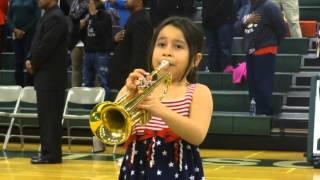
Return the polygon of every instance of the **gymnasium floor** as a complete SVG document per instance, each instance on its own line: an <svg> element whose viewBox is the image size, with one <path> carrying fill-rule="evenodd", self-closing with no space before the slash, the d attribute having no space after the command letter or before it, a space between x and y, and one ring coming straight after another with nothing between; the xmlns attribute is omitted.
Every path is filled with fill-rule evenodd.
<svg viewBox="0 0 320 180"><path fill-rule="evenodd" d="M90 154L91 146L82 146L72 145L72 153L68 153L68 149L65 145L63 148L64 153L63 160L63 164L47 165L30 165L30 157L37 154L38 145L34 144L29 144L25 145L24 150L21 150L20 144L9 144L7 151L1 151L0 158L0 180L26 180L30 179L35 180L41 179L50 180L66 180L73 179L78 180L87 179L98 180L103 179L110 180L117 179L117 175L119 170L119 163L124 150L120 146L117 150L117 154L116 158L111 155L112 147L108 147L104 153L96 154ZM294 152L256 151L234 150L213 150L201 149L201 153L204 165L206 178L208 180L297 180L320 180L320 169L315 169L306 163L302 152Z"/></svg>

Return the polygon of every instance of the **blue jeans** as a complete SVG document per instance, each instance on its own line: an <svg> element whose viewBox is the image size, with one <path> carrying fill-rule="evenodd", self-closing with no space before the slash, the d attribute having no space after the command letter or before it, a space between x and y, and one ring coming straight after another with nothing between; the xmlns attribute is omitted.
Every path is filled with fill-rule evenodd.
<svg viewBox="0 0 320 180"><path fill-rule="evenodd" d="M108 63L110 59L109 53L105 52L86 52L85 54L85 58L83 64L83 82L82 86L89 87L94 87L94 83L96 75L97 75L100 81L102 87L105 89L106 93L107 93L109 89L107 81L108 65Z"/></svg>
<svg viewBox="0 0 320 180"><path fill-rule="evenodd" d="M219 72L223 71L228 65L232 65L232 54L233 32L233 24L231 23L226 23L216 28L210 29L205 29L206 37L206 43L208 50L208 57L207 62L206 61L204 65L208 67L210 71Z"/></svg>
<svg viewBox="0 0 320 180"><path fill-rule="evenodd" d="M17 39L13 40L13 48L15 55L15 76L16 84L22 86L32 86L33 84L33 77L31 74L27 73L26 74L24 73L25 63L27 56L29 52L32 40L32 35L27 33L22 39Z"/></svg>

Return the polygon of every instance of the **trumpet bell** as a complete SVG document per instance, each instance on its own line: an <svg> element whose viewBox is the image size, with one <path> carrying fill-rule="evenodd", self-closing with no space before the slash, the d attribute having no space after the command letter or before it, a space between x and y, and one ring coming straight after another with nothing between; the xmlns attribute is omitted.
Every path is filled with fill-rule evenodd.
<svg viewBox="0 0 320 180"><path fill-rule="evenodd" d="M90 114L90 126L93 134L97 136L103 143L111 145L120 144L127 140L132 128L132 120L130 115L128 111L122 106L112 102L107 101L96 105L92 110Z"/></svg>
<svg viewBox="0 0 320 180"><path fill-rule="evenodd" d="M121 144L127 140L130 134L135 123L140 122L140 124L145 124L151 119L151 114L145 111L138 111L132 116L125 108L125 107L110 101L107 101L96 105L92 110L90 114L90 119L89 123L93 134L99 138L103 143L110 145Z"/></svg>

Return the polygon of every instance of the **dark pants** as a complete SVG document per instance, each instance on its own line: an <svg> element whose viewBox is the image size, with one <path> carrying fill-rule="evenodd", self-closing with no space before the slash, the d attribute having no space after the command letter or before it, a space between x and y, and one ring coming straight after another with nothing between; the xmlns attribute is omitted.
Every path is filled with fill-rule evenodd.
<svg viewBox="0 0 320 180"><path fill-rule="evenodd" d="M41 156L49 160L57 160L62 158L61 142L62 130L62 125L61 123L64 105L65 90L37 90L37 100L38 116L40 128Z"/></svg>
<svg viewBox="0 0 320 180"><path fill-rule="evenodd" d="M250 99L254 98L256 102L256 114L263 114L270 115L273 113L272 106L272 99L273 83L275 67L275 60L276 56L272 54L265 55L257 55L259 56L251 55L247 55L247 72L249 91L249 95Z"/></svg>
<svg viewBox="0 0 320 180"><path fill-rule="evenodd" d="M208 50L208 58L206 63L205 61L205 66L209 66L208 67L210 71L218 72L222 72L228 65L232 65L232 54L233 32L233 27L232 23L227 23L215 28L211 29L207 29L205 30L206 34L206 42Z"/></svg>
<svg viewBox="0 0 320 180"><path fill-rule="evenodd" d="M2 61L1 57L2 59L2 54L1 54L3 51L5 44L5 37L6 39L5 34L5 27L4 25L0 25L0 69L2 69Z"/></svg>
<svg viewBox="0 0 320 180"><path fill-rule="evenodd" d="M16 84L22 86L29 86L33 85L33 77L31 74L27 73L25 75L24 71L26 58L28 54L31 44L32 39L32 35L31 34L27 34L21 39L17 39L13 40L13 51L14 49L16 63L15 68L15 76Z"/></svg>
<svg viewBox="0 0 320 180"><path fill-rule="evenodd" d="M86 51L83 66L83 86L88 87L94 87L94 83L96 75L97 75L100 81L101 85L105 90L107 93L109 89L109 88L107 80L108 67L108 63L110 59L109 53L87 52Z"/></svg>

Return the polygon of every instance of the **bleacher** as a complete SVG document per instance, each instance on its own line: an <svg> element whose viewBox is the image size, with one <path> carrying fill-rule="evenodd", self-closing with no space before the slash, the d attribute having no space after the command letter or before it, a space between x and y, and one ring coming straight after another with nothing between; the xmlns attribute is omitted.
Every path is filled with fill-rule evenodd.
<svg viewBox="0 0 320 180"><path fill-rule="evenodd" d="M320 20L320 14L319 16L320 8L320 1L316 0L299 0L300 9L299 7L300 13L300 19L303 20L315 20L319 22Z"/></svg>
<svg viewBox="0 0 320 180"><path fill-rule="evenodd" d="M299 6L300 16L300 20L315 20L319 22L320 20L319 12L320 10L320 1L316 0L299 0ZM196 20L200 20L201 18L202 1L200 0L195 0L195 4L197 12L196 15L201 15L196 17Z"/></svg>
<svg viewBox="0 0 320 180"><path fill-rule="evenodd" d="M274 116L253 116L249 114L249 100L246 82L240 85L233 84L231 74L206 72L198 72L198 78L199 82L207 85L212 91L214 99L214 107L213 120L210 127L208 135L203 145L207 147L257 149L261 148L268 149L289 149L300 150L306 148L306 138L307 132L310 80L313 75L320 72L320 60L315 60L313 38L286 38L281 44L276 60L276 68L273 97ZM14 55L9 45L1 55L3 62L0 71L0 85L14 85ZM301 20L313 20L320 21L320 0L300 0L300 14ZM233 44L233 60L235 64L244 60L245 54L242 47L243 39L235 36ZM193 20L201 26L201 1L196 0L197 10ZM91 136L88 122L88 130L84 130L76 132L82 135ZM204 58L207 58L206 47L204 50ZM112 90L111 97L115 96L116 92ZM1 130L5 129L5 126L0 126ZM30 129L31 133L35 131L35 129Z"/></svg>

